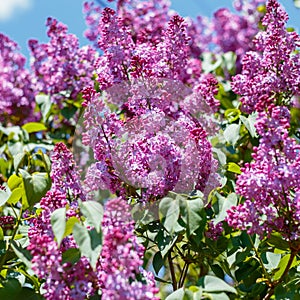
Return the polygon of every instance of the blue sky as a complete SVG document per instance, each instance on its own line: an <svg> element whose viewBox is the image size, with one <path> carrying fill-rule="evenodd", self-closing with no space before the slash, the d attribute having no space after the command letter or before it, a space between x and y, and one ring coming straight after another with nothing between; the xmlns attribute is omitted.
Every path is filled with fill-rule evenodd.
<svg viewBox="0 0 300 300"><path fill-rule="evenodd" d="M42 42L48 41L46 34L45 22L48 16L54 17L68 25L70 32L74 33L79 37L81 45L89 43L83 36L83 31L86 29L82 13L83 0L0 0L0 32L4 33L19 44L24 54L28 57L27 43L28 39L35 38ZM216 9L220 7L227 7L231 8L231 0L172 0L172 8L184 16L188 15L192 16L201 15L211 16ZM285 0L280 2L283 3L290 16L290 25L296 28L299 33L300 26L300 10L295 8L292 0Z"/></svg>

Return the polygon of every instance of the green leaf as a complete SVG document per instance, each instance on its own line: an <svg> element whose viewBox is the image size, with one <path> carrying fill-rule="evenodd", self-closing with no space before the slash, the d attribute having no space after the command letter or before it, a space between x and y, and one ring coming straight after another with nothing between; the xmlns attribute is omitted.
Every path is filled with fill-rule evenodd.
<svg viewBox="0 0 300 300"><path fill-rule="evenodd" d="M235 53L231 51L228 51L222 55L223 61L224 66L226 67L228 71L232 71L229 73L233 73L231 72L235 71L236 61L237 57Z"/></svg>
<svg viewBox="0 0 300 300"><path fill-rule="evenodd" d="M202 225L204 221L202 217L204 205L202 200L200 198L192 199L186 199L182 197L180 199L180 211L182 218L186 225L187 232L187 236L191 235Z"/></svg>
<svg viewBox="0 0 300 300"><path fill-rule="evenodd" d="M22 152L24 153L19 153L13 157L13 160L15 172L19 171L18 170L18 169L22 163L27 154L25 153L27 152Z"/></svg>
<svg viewBox="0 0 300 300"><path fill-rule="evenodd" d="M91 267L95 268L99 256L101 251L102 245L102 240L101 235L94 230L89 231L83 226L77 223L76 223L73 228L73 236L80 250L82 256L86 256L90 261Z"/></svg>
<svg viewBox="0 0 300 300"><path fill-rule="evenodd" d="M4 234L1 226L0 229L0 241L3 241L4 239Z"/></svg>
<svg viewBox="0 0 300 300"><path fill-rule="evenodd" d="M249 132L251 136L251 137L255 138L259 136L258 135L256 131L255 124L257 116L257 112L250 114L247 118L244 116L240 116L240 119L245 126Z"/></svg>
<svg viewBox="0 0 300 300"><path fill-rule="evenodd" d="M227 171L229 171L233 173L240 174L242 173L240 169L240 166L233 162L229 162L227 165Z"/></svg>
<svg viewBox="0 0 300 300"><path fill-rule="evenodd" d="M62 262L63 264L68 262L72 264L73 265L77 262L79 261L80 257L80 250L76 248L69 248L69 249L64 252L63 251L62 258Z"/></svg>
<svg viewBox="0 0 300 300"><path fill-rule="evenodd" d="M202 296L202 289L201 287L193 286L189 286L189 288L188 288L193 294L193 300L199 300L203 299Z"/></svg>
<svg viewBox="0 0 300 300"><path fill-rule="evenodd" d="M228 123L231 123L239 119L239 118L241 114L240 110L236 108L228 108L230 109L226 109L226 111L224 113L225 118L230 122Z"/></svg>
<svg viewBox="0 0 300 300"><path fill-rule="evenodd" d="M277 254L272 252L266 252L266 258L268 263L264 264L265 268L269 270L276 269L281 259L281 254Z"/></svg>
<svg viewBox="0 0 300 300"><path fill-rule="evenodd" d="M100 232L101 230L101 225L103 217L103 206L99 203L95 201L86 201L81 203L80 208L83 214L90 222L95 228L97 232Z"/></svg>
<svg viewBox="0 0 300 300"><path fill-rule="evenodd" d="M23 129L29 133L31 133L47 130L47 128L43 123L35 122L29 122L22 126Z"/></svg>
<svg viewBox="0 0 300 300"><path fill-rule="evenodd" d="M165 299L168 300L183 300L184 295L185 293L184 294L184 290L185 289L181 288L177 290L171 294Z"/></svg>
<svg viewBox="0 0 300 300"><path fill-rule="evenodd" d="M178 199L174 199L170 197L164 197L159 204L159 210L160 220L163 221L164 226L169 233L173 233L179 217L179 203Z"/></svg>
<svg viewBox="0 0 300 300"><path fill-rule="evenodd" d="M232 145L235 146L240 137L239 133L240 131L240 124L232 124L228 125L223 134L226 141Z"/></svg>
<svg viewBox="0 0 300 300"><path fill-rule="evenodd" d="M163 267L164 263L163 258L160 252L158 250L157 254L156 252L153 258L153 267L156 273L157 275L162 267Z"/></svg>
<svg viewBox="0 0 300 300"><path fill-rule="evenodd" d="M299 9L300 7L300 0L294 0L294 6Z"/></svg>
<svg viewBox="0 0 300 300"><path fill-rule="evenodd" d="M218 160L219 162L222 166L226 164L226 157L225 153L221 150L217 148L213 147L212 150L213 152L217 154Z"/></svg>
<svg viewBox="0 0 300 300"><path fill-rule="evenodd" d="M276 280L280 279L282 275L283 275L288 264L289 260L291 256L291 254L286 254L288 255L283 256L280 261L278 265L279 270L274 274L274 280ZM295 266L297 265L297 259L295 256L290 267L290 269Z"/></svg>
<svg viewBox="0 0 300 300"><path fill-rule="evenodd" d="M59 246L64 237L65 232L66 228L66 208L64 207L54 210L51 215L51 220L52 230L56 238L58 246Z"/></svg>
<svg viewBox="0 0 300 300"><path fill-rule="evenodd" d="M11 194L11 192L7 187L6 190L0 190L0 207L4 205L8 200Z"/></svg>
<svg viewBox="0 0 300 300"><path fill-rule="evenodd" d="M198 291L197 291L194 293L192 289L189 288L189 289L180 288L167 297L166 300L200 300Z"/></svg>
<svg viewBox="0 0 300 300"><path fill-rule="evenodd" d="M38 151L41 153L42 159L44 163L45 167L47 173L50 173L51 169L51 162L49 156L44 153L40 150Z"/></svg>
<svg viewBox="0 0 300 300"><path fill-rule="evenodd" d="M216 224L224 220L227 215L227 210L231 208L232 206L237 205L237 197L235 193L231 193L225 198L219 194L217 194L219 208L219 212L217 216L214 221L215 225Z"/></svg>
<svg viewBox="0 0 300 300"><path fill-rule="evenodd" d="M283 250L288 250L289 248L289 243L283 239L279 233L272 233L270 237L267 241L267 243L273 246L278 249Z"/></svg>
<svg viewBox="0 0 300 300"><path fill-rule="evenodd" d="M203 277L199 280L200 287L201 286L203 287L203 291L210 293L219 292L230 292L236 294L238 294L237 293L236 289L227 284L226 282L217 277L216 277L208 275Z"/></svg>
<svg viewBox="0 0 300 300"><path fill-rule="evenodd" d="M165 257L165 256L172 247L176 241L177 237L176 235L172 236L167 233L164 229L160 229L156 235L155 237L155 241L160 251L162 256Z"/></svg>
<svg viewBox="0 0 300 300"><path fill-rule="evenodd" d="M70 119L74 116L77 111L77 108L76 107L72 105L71 107L66 107L61 110L61 114L67 119L69 120Z"/></svg>
<svg viewBox="0 0 300 300"><path fill-rule="evenodd" d="M10 176L7 183L9 188L10 188L11 191L19 187L22 183L22 178L18 176L15 174L14 174Z"/></svg>
<svg viewBox="0 0 300 300"><path fill-rule="evenodd" d="M30 253L27 249L22 248L16 241L12 240L12 244L11 245L15 253L19 258L26 266L27 268L31 269L31 261L32 257Z"/></svg>
<svg viewBox="0 0 300 300"><path fill-rule="evenodd" d="M209 298L204 298L206 299L221 300L230 300L230 298L224 293L203 293L204 295L208 297Z"/></svg>
<svg viewBox="0 0 300 300"><path fill-rule="evenodd" d="M12 278L2 283L4 287L0 288L0 299L14 299L16 300L21 298L16 298L19 296L22 289L22 288L18 280L14 278Z"/></svg>
<svg viewBox="0 0 300 300"><path fill-rule="evenodd" d="M49 116L50 114L52 103L51 104L51 99L49 95L40 94L36 96L35 99L41 111L43 119L43 122L45 122Z"/></svg>
<svg viewBox="0 0 300 300"><path fill-rule="evenodd" d="M25 195L25 191L23 185L22 187L14 189L11 194L8 200L7 201L8 204L12 204L14 205Z"/></svg>
<svg viewBox="0 0 300 300"><path fill-rule="evenodd" d="M19 169L19 173L20 172L22 176L25 189L26 197L29 206L31 207L41 199L51 187L51 181L48 174L46 173L34 173L31 175L26 171L22 169ZM24 210L26 208L27 208L25 204Z"/></svg>
<svg viewBox="0 0 300 300"><path fill-rule="evenodd" d="M67 220L65 229L64 236L65 237L71 234L72 234L74 225L77 223L79 223L79 221L77 217L73 216L74 217L71 217Z"/></svg>
<svg viewBox="0 0 300 300"><path fill-rule="evenodd" d="M24 146L22 142L9 141L7 144L9 151L10 152L12 156L14 156L20 153L23 153L24 151Z"/></svg>
<svg viewBox="0 0 300 300"><path fill-rule="evenodd" d="M211 267L211 268L215 275L219 278L224 278L225 275L223 270L220 265L216 264L212 264Z"/></svg>

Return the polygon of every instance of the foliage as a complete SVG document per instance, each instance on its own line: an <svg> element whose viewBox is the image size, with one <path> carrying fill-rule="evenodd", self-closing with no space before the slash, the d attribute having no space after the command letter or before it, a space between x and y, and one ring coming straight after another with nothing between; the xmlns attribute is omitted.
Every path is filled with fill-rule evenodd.
<svg viewBox="0 0 300 300"><path fill-rule="evenodd" d="M49 42L43 45L34 40L29 41L32 59L28 70L16 44L3 34L0 41L0 223L0 298L7 299L128 299L300 299L300 228L300 161L299 157L300 107L300 37L293 29L285 27L288 16L276 0L234 1L235 12L220 8L210 21L201 15L195 20L181 17L169 9L169 2L164 0L128 0L110 4L105 8L88 2L83 5L88 27L86 35L94 45L79 48L77 37L68 33L66 26L51 18L47 20Z"/></svg>

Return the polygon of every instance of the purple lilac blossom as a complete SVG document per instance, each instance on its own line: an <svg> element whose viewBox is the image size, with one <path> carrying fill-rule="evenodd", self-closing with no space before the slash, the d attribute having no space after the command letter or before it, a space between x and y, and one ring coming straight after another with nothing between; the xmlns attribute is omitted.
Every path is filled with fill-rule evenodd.
<svg viewBox="0 0 300 300"><path fill-rule="evenodd" d="M98 79L102 93L97 93L88 88L83 92L86 109L84 117L86 131L83 136L84 144L92 147L97 162L88 171L86 182L90 190L107 189L114 193L125 196L128 186L144 190L141 196L142 200L161 198L169 191L183 188L190 181L191 191L194 180L188 180L192 178L197 179L193 186L204 191L214 165L210 146L205 129L198 120L202 108L206 106L207 114L218 109L220 103L214 97L217 92L218 81L211 74L201 75L201 63L194 64L195 60L191 55L190 40L188 36L187 25L182 17L174 15L164 21L160 37L155 42L137 38L141 36L122 18L129 2L119 1L117 12L110 8L104 8L98 28L100 37L98 44L103 53L96 62ZM187 166L193 166L192 160L198 172L188 177ZM184 101L189 94L196 94L194 98ZM118 107L113 112L108 103ZM143 14L135 14L136 19L142 18ZM154 121L147 123L147 119ZM192 85L192 89L186 87Z"/></svg>
<svg viewBox="0 0 300 300"><path fill-rule="evenodd" d="M57 21L56 19L48 18L47 21L49 42L45 44L41 44L36 40L29 40L29 46L31 53L31 68L35 77L33 81L34 83L34 89L36 93L41 93L50 94L52 102L62 107L62 102L65 98L75 100L84 87L93 84L94 68L94 64L96 57L96 52L92 47L88 46L80 48L78 38L74 35L67 32L67 26Z"/></svg>
<svg viewBox="0 0 300 300"><path fill-rule="evenodd" d="M272 103L278 102L278 95L282 96L280 101L289 104L293 95L299 95L300 91L300 78L299 74L300 64L300 55L295 52L299 48L300 42L300 36L295 32L288 32L285 28L288 17L287 13L281 7L278 2L274 0L270 0L267 4L267 12L261 23L265 27L265 31L259 32L254 39L254 51L247 52L242 61L243 67L242 73L233 78L232 88L235 93L242 95L241 100L245 112L250 113L254 111L261 111L265 109Z"/></svg>
<svg viewBox="0 0 300 300"><path fill-rule="evenodd" d="M228 212L227 221L229 225L237 229L246 230L251 234L256 233L262 237L266 234L269 235L274 231L280 232L287 241L296 240L300 237L299 201L300 181L300 155L299 157L300 146L295 139L288 136L290 116L289 110L285 107L270 106L268 113L262 112L260 113L256 124L256 128L261 137L259 146L253 149L253 157L254 161L245 165L241 170L243 172L238 178L236 185L237 194L243 195L246 201L242 204L231 208Z"/></svg>
<svg viewBox="0 0 300 300"><path fill-rule="evenodd" d="M5 125L21 125L27 122L35 121L36 117L33 113L35 103L33 90L32 77L28 70L25 69L26 58L18 52L19 48L17 44L4 35L0 34L0 107L0 122Z"/></svg>
<svg viewBox="0 0 300 300"><path fill-rule="evenodd" d="M142 270L144 247L138 243L137 238L134 234L134 224L132 220L130 212L131 208L123 198L117 198L108 201L106 208L102 224L104 237L102 250L98 270L99 281L102 283L102 300L117 300L121 299L128 300L136 299L147 300L159 300L156 296L159 290L155 286L154 278L152 273ZM142 281L137 279L137 274L142 274Z"/></svg>
<svg viewBox="0 0 300 300"><path fill-rule="evenodd" d="M82 257L73 265L68 262L64 263L62 259L63 252L72 248L78 248L72 236L68 236L64 238L60 246L56 243L51 225L51 215L56 209L66 207L66 218L74 217L80 220L78 208L78 202L79 198L84 201L85 198L79 180L79 176L71 153L63 143L59 143L54 147L52 158L53 161L51 174L52 184L51 190L47 192L46 196L41 199L40 204L41 212L36 216L30 220L31 224L28 234L30 242L28 249L33 257L32 260L32 269L39 278L45 280L43 287L45 292L43 296L47 299L54 299L79 300L94 294L98 286L97 276L90 265L87 258Z"/></svg>
<svg viewBox="0 0 300 300"><path fill-rule="evenodd" d="M233 90L243 96L241 100L247 112L259 111L255 126L260 138L259 146L253 148L253 162L245 164L236 184L236 191L245 198L245 202L237 206L232 207L228 212L227 221L229 225L237 229L246 230L251 234L258 233L261 237L268 236L274 231L280 232L287 241L295 241L300 237L299 217L300 161L299 156L300 146L295 139L289 137L290 123L290 112L286 106L290 105L290 100L299 94L299 55L294 53L299 43L299 37L295 32L289 33L284 27L288 17L276 0L270 0L267 4L267 12L262 22L266 30L256 36L255 41L257 52L248 52L243 59L243 73L233 78Z"/></svg>

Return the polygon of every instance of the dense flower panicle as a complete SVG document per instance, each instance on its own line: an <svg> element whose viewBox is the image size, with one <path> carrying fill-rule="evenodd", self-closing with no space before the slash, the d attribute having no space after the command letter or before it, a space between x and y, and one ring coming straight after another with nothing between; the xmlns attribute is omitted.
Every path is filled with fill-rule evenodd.
<svg viewBox="0 0 300 300"><path fill-rule="evenodd" d="M121 20L114 10L106 7L102 12L102 17L99 23L99 27L100 39L98 40L98 44L101 50L104 51L104 55L98 58L96 64L96 68L98 76L98 80L102 89L106 89L114 84L119 83L127 79L127 69L129 68L131 52L133 48L133 43L129 28L124 26Z"/></svg>
<svg viewBox="0 0 300 300"><path fill-rule="evenodd" d="M268 107L271 103L275 103L277 99L274 95L281 95L282 103L289 103L293 95L299 95L300 91L300 55L294 52L300 46L300 36L295 32L286 32L285 25L288 18L286 13L275 0L270 0L267 4L267 12L261 23L265 26L265 31L257 34L254 40L254 45L256 52L252 51L248 52L244 57L242 61L243 67L242 73L233 77L232 90L238 94L242 95L241 100L244 110L249 113L253 112L254 110L261 111Z"/></svg>
<svg viewBox="0 0 300 300"><path fill-rule="evenodd" d="M142 274L141 269L143 263L142 256L143 258L144 247L138 243L137 238L134 234L134 225L130 213L130 207L123 198L115 198L107 203L102 224L103 228L103 246L101 254L101 258L98 267L99 280L102 285L102 300L117 300L122 299L126 300L137 299L159 299L155 296L158 290L155 285L153 276L144 270L144 276L142 275L142 281L137 279L138 274Z"/></svg>
<svg viewBox="0 0 300 300"><path fill-rule="evenodd" d="M104 188L123 196L128 186L145 189L141 197L143 201L163 196L169 191L183 186L192 188L204 189L210 174L212 163L211 147L205 136L189 139L194 129L204 129L194 118L200 114L192 109L204 102L208 108L205 113L210 114L212 109L216 111L220 103L213 98L217 91L217 82L212 75L201 76L201 63L195 63L195 58L191 57L190 38L188 37L187 24L178 14L167 18L159 37L154 44L153 40L138 39L128 20L124 16L134 1L123 1L117 3L117 12L107 7L102 12L102 17L98 27L100 35L98 43L103 53L97 62L98 79L101 89L107 91L101 94L88 90L84 91L86 111L84 124L87 131L83 134L83 141L93 149L96 162L87 172L86 185L90 191L100 188ZM192 84L197 86L198 99L192 103L183 101L187 94L184 84ZM188 176L188 167L193 165L192 160L197 161L193 170L198 168L197 172L190 172L191 176ZM117 114L109 109L108 102L118 107ZM137 22L144 17L144 12L134 15ZM147 2L142 2L136 9L147 6ZM182 85L175 84L174 79ZM176 136L176 131L181 133ZM160 127L155 129L156 124Z"/></svg>
<svg viewBox="0 0 300 300"><path fill-rule="evenodd" d="M79 197L82 200L86 199L82 189L80 181L80 176L76 165L74 161L72 153L68 150L65 144L60 142L55 145L52 156L51 157L53 162L52 165L51 177L52 181L52 189L57 189L62 191L68 193L72 192L72 195L75 199Z"/></svg>
<svg viewBox="0 0 300 300"><path fill-rule="evenodd" d="M216 240L221 236L224 229L223 230L223 226L222 222L220 222L216 224L212 221L211 221L208 223L208 227L206 232L205 233L206 238L214 240Z"/></svg>
<svg viewBox="0 0 300 300"><path fill-rule="evenodd" d="M45 291L44 298L50 299L80 300L93 295L98 287L98 279L87 258L82 257L73 265L68 262L64 263L62 254L67 250L78 247L75 242L73 236L68 236L63 239L60 246L56 243L51 224L51 215L57 208L66 208L66 219L73 217L80 219L78 208L78 198L85 201L85 196L79 181L79 176L71 153L63 143L57 143L54 149L52 157L53 162L51 171L52 187L40 201L41 212L33 218L28 219L31 224L28 234L30 242L28 248L33 256L32 261L32 268L38 277L45 280L43 287Z"/></svg>
<svg viewBox="0 0 300 300"><path fill-rule="evenodd" d="M169 19L173 14L173 12L169 10L170 5L170 1L166 0L153 0L149 1L133 0L128 1L117 1L117 7L116 11L123 25L129 28L133 40L136 44L143 43L149 43L155 45L160 41L162 33ZM94 41L96 40L96 36L100 37L101 33L97 27L97 18L101 12L101 8L96 6L92 3L87 2L84 6L84 11L86 15L86 22L89 28L86 32L86 36L90 39Z"/></svg>
<svg viewBox="0 0 300 300"><path fill-rule="evenodd" d="M289 110L285 107L270 106L270 111L268 113L260 113L256 127L258 132L261 136L260 143L258 147L254 149L253 157L254 161L246 165L241 169L243 173L238 177L236 188L237 193L245 197L246 202L229 210L227 220L230 225L239 229L247 229L249 233L256 233L260 235L269 234L273 231L279 231L288 240L294 240L298 239L300 235L299 216L299 197L294 196L300 189L300 155L299 157L300 146L293 138L288 137L289 121Z"/></svg>
<svg viewBox="0 0 300 300"><path fill-rule="evenodd" d="M162 39L163 41L157 45L157 50L161 58L158 64L161 69L158 73L159 77L181 80L183 80L186 72L185 67L186 67L189 50L188 44L189 42L189 38L187 34L187 25L182 17L176 15L171 18L165 31Z"/></svg>
<svg viewBox="0 0 300 300"><path fill-rule="evenodd" d="M47 33L50 40L47 44L41 44L36 40L29 40L29 47L31 51L31 68L35 76L35 93L42 92L46 94L50 94L52 102L61 105L64 98L75 99L84 87L93 84L94 65L96 54L95 50L88 46L81 48L80 49L78 39L75 35L67 33L67 26L52 18L48 18L47 23L48 29Z"/></svg>
<svg viewBox="0 0 300 300"><path fill-rule="evenodd" d="M119 116L113 112L109 112L108 107L104 105L104 99L108 97L103 94L101 99L99 94L88 92L90 98L85 115L85 121L86 131L83 138L84 143L93 149L96 163L90 167L87 175L86 184L90 190L105 189L122 194L126 193L125 186L130 186L136 189L143 189L140 200L145 201L165 196L169 191L188 192L196 188L203 191L207 188L207 184L211 173L215 173L211 145L207 139L207 133L198 120L182 110L178 109L178 103L173 98L173 87L159 80L161 90L158 90L156 85L151 86L150 81L140 85L127 86L127 93L133 92L126 103L126 111L124 116ZM148 85L150 92L152 87L156 87L156 91L151 93L154 97L142 97L149 92L143 88ZM175 85L179 89L184 93L182 87ZM206 113L210 113L209 108Z"/></svg>
<svg viewBox="0 0 300 300"><path fill-rule="evenodd" d="M223 8L215 12L212 20L214 27L214 32L213 43L217 45L221 51L225 53L230 51L235 52L238 58L241 59L242 55L247 51L251 49L251 42L258 30L258 25L256 20L250 23L247 16L238 15L231 12L227 8Z"/></svg>
<svg viewBox="0 0 300 300"><path fill-rule="evenodd" d="M132 34L133 39L137 44L142 43L150 43L154 45L159 42L163 31L173 12L169 10L170 6L170 1L166 0L153 0L149 1L133 0L128 1L118 1L118 12L123 21L126 26L130 26Z"/></svg>
<svg viewBox="0 0 300 300"><path fill-rule="evenodd" d="M19 48L17 44L4 35L0 33L0 108L0 122L4 124L22 124L27 122L36 120L33 111L35 102L34 97L32 81L32 76L25 68L26 58L18 52Z"/></svg>
<svg viewBox="0 0 300 300"><path fill-rule="evenodd" d="M11 216L0 216L0 226L4 232L4 230L9 230L13 229L15 221L15 217Z"/></svg>

